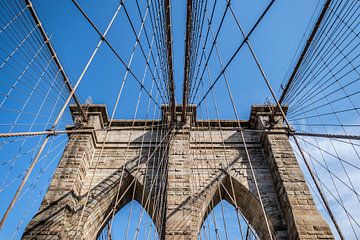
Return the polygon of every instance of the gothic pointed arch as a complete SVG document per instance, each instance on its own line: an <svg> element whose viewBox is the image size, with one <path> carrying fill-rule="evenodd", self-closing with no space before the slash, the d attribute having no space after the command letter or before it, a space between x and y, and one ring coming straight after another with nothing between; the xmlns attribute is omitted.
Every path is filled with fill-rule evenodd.
<svg viewBox="0 0 360 240"><path fill-rule="evenodd" d="M108 177L95 187L91 191L86 211L88 214L84 217L82 229L86 229L86 232L83 232L83 236L87 239L96 239L104 228L115 215L119 211L125 206L132 201L136 201L145 211L150 217L153 223L156 223L156 214L154 211L156 207L154 200L144 188L139 179L126 170L121 177L121 170ZM155 225L156 229L158 230L160 226ZM111 178L117 178L116 182Z"/></svg>
<svg viewBox="0 0 360 240"><path fill-rule="evenodd" d="M252 227L260 239L270 239L268 230L266 225L264 216L259 199L246 187L239 181L235 178L227 175L217 182L213 184L208 194L207 201L205 201L202 208L203 212L199 222L198 228L199 234L203 224L205 220L217 205L223 200L229 202L236 209L240 212ZM271 215L267 214L267 218L270 224L271 232L274 233L274 220Z"/></svg>
<svg viewBox="0 0 360 240"><path fill-rule="evenodd" d="M210 236L214 236L218 239L237 239L258 240L259 238L253 227L249 223L248 221L239 210L236 209L233 204L224 199L222 199L217 205L213 206L212 210L209 209L207 216L204 221L199 232L198 239L209 239Z"/></svg>
<svg viewBox="0 0 360 240"><path fill-rule="evenodd" d="M144 130L131 129L134 133L134 139L129 143L127 122L121 122L121 126L111 129L109 140L104 142L104 131L84 132L75 141L75 135L70 135L70 139L39 210L27 227L22 239L95 239L111 218L111 213L118 211L129 202L133 200L140 202L149 215L158 217L162 221L154 221L161 239L173 239L177 237L195 240L208 213L222 200L226 200L241 211L261 240L270 238L257 192L259 190L271 231L275 239L304 239L313 236L332 239L331 231L317 210L287 138L284 134L270 134L263 137L256 135L245 136L253 168L251 169L241 142L229 137L226 141L219 137L215 145L209 136L197 140L188 124L180 129L164 130L168 135L151 138L151 130L146 131L147 136L143 138ZM95 129L102 129L103 115L96 106L89 122L93 123ZM264 107L254 108L253 116L261 116ZM227 136L235 136L234 130L225 128ZM212 155L204 150L214 146ZM158 203L162 210L151 207ZM150 203L145 205L143 199L149 199ZM254 173L258 180L255 188ZM162 196L159 200L154 195ZM212 133L219 134L216 129ZM224 161L225 157L231 162Z"/></svg>
<svg viewBox="0 0 360 240"><path fill-rule="evenodd" d="M110 221L106 224L98 235L97 240L110 239L123 239L125 235L127 237L130 239L134 238L135 239L142 236L146 236L150 239L159 239L159 232L154 221L152 220L154 216L151 216L144 208L142 203L134 199L129 202L116 212Z"/></svg>

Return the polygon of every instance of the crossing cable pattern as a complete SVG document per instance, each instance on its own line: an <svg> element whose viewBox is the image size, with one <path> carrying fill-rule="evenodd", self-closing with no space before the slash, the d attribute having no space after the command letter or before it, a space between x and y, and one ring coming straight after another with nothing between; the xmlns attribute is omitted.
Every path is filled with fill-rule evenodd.
<svg viewBox="0 0 360 240"><path fill-rule="evenodd" d="M1 124L3 132L9 133L19 131L35 132L50 129L54 130L59 127L71 122L69 115L63 118L64 106L75 99L79 110L85 116L73 89L53 49L49 39L44 31L30 2L2 1L2 24L1 35L3 43L1 47L1 74L2 83L1 93L2 97L0 107L4 117ZM1 149L8 158L2 164L7 173L3 181L3 187L9 185L9 178L13 178L10 182L13 183L21 181L20 185L9 205L3 215L0 225L2 227L6 219L35 167L36 163L42 158L41 154L46 148L47 142L53 142L52 135L48 134L44 137L30 138L25 136L11 139L3 138L1 144ZM30 164L23 169L25 164L21 164L21 160L27 162L30 157ZM14 174L19 175L14 178Z"/></svg>
<svg viewBox="0 0 360 240"><path fill-rule="evenodd" d="M310 173L308 177L309 183L317 183L313 186L325 211L330 217L340 237L344 239L342 229L351 228L353 233L347 233L348 237L357 237L359 219L358 214L350 211L352 205L358 202L357 186L355 180L359 157L357 124L359 117L356 97L358 88L357 53L359 52L358 41L359 30L358 23L359 2L355 1L351 2L337 1L326 1L315 23L315 31L311 34L298 63L294 68L293 75L288 83L279 99L275 95L270 82L266 75L249 42L249 37L259 22L269 9L274 1L272 0L248 35L241 29L236 7L231 1L225 1L220 9L218 1L202 8L203 12L196 16L197 10L192 10L190 19L200 19L202 14L209 28L201 28L199 35L202 49L196 50L197 42L194 38L197 20L193 20L192 24L188 24L190 34L185 45L196 49L185 53L191 54L185 61L185 73L184 90L189 83L189 102L197 103L198 107L202 106L215 87L219 87L222 81L226 88L231 89L226 71L232 66L243 45L247 45L262 75L275 103L274 113L282 109L279 104L287 104L289 108L288 115L282 113L290 130L289 135L294 137L294 148L299 150L299 159L304 159ZM221 52L222 45L219 39L224 23L231 18L241 34L243 41L226 62L222 63ZM349 191L352 201L344 202L344 198L338 190L345 186ZM199 91L201 86L205 86L205 91L202 97ZM214 106L213 112L217 113L216 100L212 99ZM332 188L322 185L328 181L332 182ZM192 9L197 9L197 1L192 1ZM229 95L230 104L233 102L233 95L230 90ZM213 20L215 15L219 16L217 24ZM335 220L344 219L348 219L346 223ZM233 107L235 118L237 119L236 108ZM311 154L313 147L318 154ZM344 149L349 149L348 154L344 155ZM215 80L211 80L213 72L215 72ZM208 8L213 10L206 13ZM332 150L327 150L330 145ZM333 204L333 200L339 205ZM219 69L217 73L214 69ZM341 169L342 173L337 172Z"/></svg>
<svg viewBox="0 0 360 240"><path fill-rule="evenodd" d="M197 106L201 107L202 102L206 103L206 96L211 93L217 120L220 121L219 110L213 87L222 76L226 83L226 88L231 101L231 105L238 123L238 127L240 135L238 140L244 144L245 151L247 160L251 171L251 175L254 180L257 191L257 196L260 201L264 218L268 233L268 237L272 240L272 234L265 211L262 198L255 175L252 162L239 119L225 71L234 58L252 33L275 1L270 2L256 22L246 37L241 29L244 39L231 58L228 63L224 66L222 60L217 43L220 32L228 12L232 13L235 20L237 20L235 13L231 6L231 1L225 1L223 10L220 15L220 22L214 33L212 26L213 18L217 5L217 1L213 2L211 14L210 16L206 13L207 6L204 7L205 10L197 16L197 9L203 7L197 6L198 1L190 1L193 7L188 7L187 19L192 22L187 24L186 46L185 53L184 87L183 104L189 101L188 96L189 94L192 101L199 99ZM217 60L220 65L221 71L216 79L212 80L211 74L209 70L209 63L213 52L216 52ZM204 30L203 29L197 30L198 40L194 40L194 29L198 28L201 16L208 24L205 40L202 40L201 36ZM236 204L236 198L234 190L232 190L233 200L235 204L236 216L241 215L241 211ZM204 73L207 72L209 87L207 91L204 90ZM241 226L245 224L238 217L239 229L244 240L243 232ZM230 164L226 153L226 149L224 145L224 155L227 167ZM203 45L201 54L198 60L198 46ZM206 53L206 46L209 40L210 50ZM204 93L198 95L200 84ZM220 122L219 121L221 139L225 139L222 134ZM228 238L226 228L224 223L226 240ZM247 230L251 228L249 224L245 223ZM231 188L234 189L231 177ZM191 74L197 72L195 76ZM215 234L217 234L215 227ZM189 93L186 92L188 89Z"/></svg>
<svg viewBox="0 0 360 240"><path fill-rule="evenodd" d="M77 2L73 1L75 6L100 36L100 40L89 59L76 83L72 89L67 77L43 28L30 2L16 1L1 1L2 9L2 28L0 33L4 44L1 46L2 54L1 58L2 96L1 111L12 112L1 122L2 132L1 150L5 152L10 150L2 164L4 171L8 173L4 178L1 192L16 184L23 178L21 185L2 219L2 225L15 204L17 205L24 201L22 196L35 186L39 179L31 174L39 168L41 173L49 177L49 172L42 170L55 166L67 138L63 133L70 133L75 136L69 141L76 141L77 134L86 131L80 126L67 131L64 127L72 122L68 109L69 104L74 103L78 104L79 108L72 111L84 112L84 107L79 105L79 101L74 92L80 84L103 43L107 45L125 69L109 125L105 135L111 128L111 123L115 116L123 90L126 86L128 75L140 85L136 109L140 108L140 103L148 99L148 111L147 115L154 119L161 116L161 104L166 104L174 106L174 100L172 73L170 68L171 56L167 50L170 34L164 34L170 30L165 27L170 26L169 5L164 5L163 1L149 1L144 5L137 1L132 2L131 10L136 9L136 13L130 13L125 2L121 1L104 34L100 31ZM118 51L114 48L106 37L118 14L124 14L127 18L129 27L134 35L134 44L129 61L125 61ZM132 68L132 61L143 61L144 69L140 72ZM22 229L30 216L24 216L15 229ZM40 168L40 163L53 156L50 166L44 165ZM23 159L27 159L31 154L33 159L31 165L25 165ZM134 59L136 50L141 53L142 59ZM148 126L142 129L161 127L166 130L166 126L158 126ZM44 194L45 187L39 194L38 203ZM54 157L53 150L59 150ZM160 135L160 131L155 131L155 135ZM141 101L143 94L147 99ZM154 113L148 113L154 107ZM136 116L137 109L134 115L134 123ZM30 166L28 170L21 169ZM33 109L40 109L34 113ZM137 129L134 125L131 129Z"/></svg>
<svg viewBox="0 0 360 240"><path fill-rule="evenodd" d="M161 156L157 159L161 159L159 164L154 172L155 180L150 183L150 194L145 200L145 207L149 203L148 199L153 198L157 199L155 206L151 206L154 210L153 215L157 215L155 222L156 227L163 226L163 219L162 215L165 200L164 196L166 177L167 175L165 169L167 159L165 154L169 145L169 141L166 140L167 144L164 149L163 147L159 148L163 144L164 140L169 138L170 128L157 144L152 153L149 153L145 164L146 164L153 158L155 154ZM115 204L109 216L110 221L105 228L107 230L107 234L111 234L112 230L113 222L115 216L117 203L122 201L122 200L127 193L132 191L131 198L134 200L137 187L136 176L124 193L121 193L122 182L128 169L127 165L125 164L122 167L120 179L115 199ZM77 229L80 230L81 220L88 203L93 185L93 181L103 153L106 141L104 141L102 145L101 150L95 161L95 167L84 204L78 224ZM166 60L166 71L168 71L168 78L167 83L170 99L174 103L169 103L173 108L175 105L174 101L173 82L171 70L169 66L169 61L171 61L171 55L167 51L166 58L159 60L162 61ZM168 27L170 23L166 23L169 19L169 5L168 7L169 2L158 2L160 8L157 8L158 12L156 17L161 20L162 19L166 22L157 28L161 29L165 26ZM76 6L92 26L99 33L96 26L76 2L73 1ZM120 98L123 85L122 85L113 111L109 125L111 127L115 114L116 109ZM139 93L133 120L133 126L135 121L138 109L142 91L147 89L141 87ZM125 236L127 239L132 211L132 206L131 204L130 214ZM162 42L167 44L170 47L168 39L172 36L168 34L164 34L164 38ZM106 39L101 34L101 36L117 57L117 53ZM141 154L137 159L136 164L137 169L140 165L143 157ZM130 147L130 143L132 136L133 128L129 133L127 146ZM136 38L135 46L139 45L140 49L142 49L142 44L138 41L139 37ZM159 131L156 132L156 137L164 135L163 131L167 128L163 128L160 135ZM133 26L130 16L126 14L130 25ZM143 149L144 138L145 134L144 133L140 149ZM123 1L119 4L126 10L126 6ZM145 25L142 23L139 34L140 34L143 28L145 29ZM147 6L147 11L149 10L151 1L148 1ZM128 154L125 154L125 158L124 162L128 161ZM146 66L144 75L145 77L148 64ZM174 120L174 109L171 110ZM170 30L163 29L162 33ZM123 83L124 83L127 75L124 76ZM105 134L105 140L106 140L108 131ZM150 47L149 57L152 50ZM138 225L142 222L140 219ZM143 81L140 85L143 86ZM118 57L121 62L123 61ZM128 66L131 64L131 59L130 62Z"/></svg>
<svg viewBox="0 0 360 240"><path fill-rule="evenodd" d="M216 239L230 239L236 237L231 235L235 232L240 232L241 239L259 239L259 238L251 225L242 213L236 203L236 195L232 181L230 182L232 191L230 192L227 190L220 178L216 178L216 183L220 197L220 202L221 214L215 214L213 209L216 207L212 199L207 214L211 216L211 219L208 218L203 225L199 235L199 239L211 239L211 236L215 235ZM210 124L209 120L207 127L202 121L201 128L208 129L211 143L211 150L205 147L205 153L203 157L206 159L206 166L196 166L194 171L201 175L201 171L198 169L206 169L206 170L210 176L211 172L216 170L218 166L223 167L223 163L218 161L216 155L220 154L214 150L214 145L218 144L215 142ZM224 212L224 203L226 203L221 193L223 188L228 196L229 195L234 207L236 219L236 229L227 229L226 218ZM216 110L217 118L216 120L220 127L219 132L222 143L223 149L224 150L219 153L224 157L226 166L229 166L230 160L224 143L225 141L225 137L221 129L221 124L219 116L220 112L217 106L214 91L211 95L214 101L214 107ZM203 107L198 110L202 115L202 119L210 120L209 117L209 107L205 98ZM195 135L195 139L205 139L205 131L202 131L202 136ZM241 142L242 140L246 144L242 134L242 137L237 139ZM216 220L217 215L222 219L220 220ZM193 159L199 158L194 154ZM230 176L228 169L225 173ZM231 216L234 214L234 210L231 214L227 213ZM204 88L202 85L202 91L204 94ZM211 154L206 154L208 150ZM251 163L249 160L249 165L251 168ZM230 220L234 221L234 217ZM219 223L222 227L218 227ZM249 155L247 155L247 156L250 161ZM202 183L199 180L199 185ZM205 225L207 220L207 226Z"/></svg>
<svg viewBox="0 0 360 240"><path fill-rule="evenodd" d="M284 86L280 99L283 104L289 105L288 118L293 128L300 132L308 132L302 136L294 137L294 143L300 146L299 154L308 159L315 179L321 187L328 201L332 202L332 207L337 214L336 218L345 220L340 226L350 228L347 238L358 238L360 220L356 212L351 211L352 206L359 203L358 190L356 179L359 169L359 119L359 69L359 22L360 6L358 1L326 1L324 9L320 14L321 22L317 23L295 66L293 71ZM329 134L327 138L320 138L318 134L313 133ZM333 134L344 135L342 139L333 138Z"/></svg>
<svg viewBox="0 0 360 240"><path fill-rule="evenodd" d="M67 110L70 103L74 103L86 123L86 105L81 105L75 93L101 48L107 48L120 64L124 76L115 82L118 89L108 125L103 130L104 141L99 151L93 153L91 159L94 169L81 209L77 230L82 229L81 220L92 203L92 189L96 183L96 175L99 166L108 160L105 144L119 111L130 82L134 82L138 88L134 103L136 103L127 135L127 148L122 159L124 163L133 158L133 165L125 164L119 166L119 180L113 207L97 230L99 239L111 239L115 233L117 205L130 197L129 216L124 233L125 239L130 238L138 239L142 233L145 239L158 239L163 232L169 144L172 137L173 126L169 123L160 126L155 119L161 118L161 104L169 105L173 123L175 106L170 6L170 0L150 0L120 1L114 14L105 31L101 29L78 1L72 0L73 6L100 39L77 81L72 83L67 76L50 42L52 38L47 36L30 2L2 0L0 4L1 8L0 53L0 110L5 117L0 120L0 135L1 171L6 173L1 178L0 194L19 185L15 198L5 200L10 204L8 210L1 208L3 226L7 217L11 218L10 210L17 211L12 207L22 204L27 206L27 211L12 229L15 239L28 220L33 205L42 198L63 148L68 140L66 133L72 135L70 142L77 141L78 134L90 131L79 124L69 130L65 125L73 122ZM204 162L191 168L197 190L204 181L201 171L207 171L208 175L220 167L226 176L231 174L227 168L231 160L225 145L225 136L221 129L221 118L223 111L219 102L227 97L233 119L237 121L238 141L242 143L247 166L251 174L270 238L272 235L264 208L262 194L253 169L253 159L244 137L248 130L242 128L235 98L241 93L234 93L229 72L246 46L276 104L274 112L281 111L290 130L288 134L293 137L293 144L300 160L305 160L304 168L309 170L308 180L319 205L341 238L359 238L360 216L353 207L360 203L356 177L359 173L360 148L359 113L359 21L360 5L358 1L326 1L313 31L279 98L275 95L271 84L251 44L251 38L274 4L274 0L268 3L246 33L242 27L239 15L239 4L230 1L188 0L184 62L183 106L192 103L197 103L199 117L209 121L214 115L219 126L216 136L212 136L211 125L201 127L209 131L211 145L201 157L193 148L192 159L204 158ZM198 239L232 239L225 213L228 205L221 194L224 190L234 205L237 227L242 239L258 239L256 232L237 206L233 182L230 177L230 189L226 188L220 178L215 179L221 200L218 206L211 202ZM134 41L127 60L108 34L118 16L122 17ZM236 43L227 60L223 55L223 30L229 26L241 41ZM146 164L153 167L144 169L153 177L145 180L144 184L149 192L148 196L144 195L145 186L140 200L136 198L138 186L137 174ZM134 157L129 150L132 141L139 130L143 130L139 154ZM140 114L140 109L147 109L143 112L145 120L152 121L152 125L136 128L136 120ZM121 189L122 184L129 172L135 175L125 190ZM216 137L221 138L222 151L215 150ZM194 133L195 142L204 137L204 131ZM142 207L139 214L134 213L136 199ZM286 104L289 108L286 117L280 104ZM150 133L151 142L145 145L145 133ZM221 99L217 95L220 86L224 88ZM33 196L34 201L24 200L29 195ZM218 162L217 154L222 156L222 163ZM344 237L342 229L350 229ZM182 109L184 122L186 108ZM136 64L142 64L140 71ZM45 178L46 185L41 185Z"/></svg>

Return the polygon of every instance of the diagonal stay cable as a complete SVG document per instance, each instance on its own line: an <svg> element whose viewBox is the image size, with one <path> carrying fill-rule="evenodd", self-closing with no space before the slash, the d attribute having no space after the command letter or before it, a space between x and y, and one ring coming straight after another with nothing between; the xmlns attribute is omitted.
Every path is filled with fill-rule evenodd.
<svg viewBox="0 0 360 240"><path fill-rule="evenodd" d="M260 72L268 88L276 103L277 109L280 110L281 114L283 117L291 132L291 125L290 125L282 108L279 101L274 92L268 78L263 70L259 61L255 54L255 53L251 45L247 39L246 38L246 43ZM337 221L333 215L332 211L328 204L328 202L326 198L321 189L317 184L317 188L325 205L326 205L328 211L334 224L335 225L339 235L340 235L341 239L344 239L342 235L342 232L338 225ZM231 7L230 8L232 13L236 21L238 27L244 37L245 37L244 31L243 30L239 22L239 21ZM296 137L294 135L294 139L297 146L298 146L300 151L302 152L298 144ZM306 157L302 154L304 161L306 161ZM307 169L311 172L310 168ZM314 177L313 180L316 184Z"/></svg>
<svg viewBox="0 0 360 240"><path fill-rule="evenodd" d="M194 94L193 95L191 91L190 97L193 101L191 102L194 102L201 83L203 79L204 75L206 71L206 67L208 66L210 59L214 49L215 44L217 40L221 30L224 25L223 25L226 15L227 17L228 10L230 6L230 2L231 1L227 2L226 6L221 18L220 23L216 31L215 38L215 39L212 43L210 50L203 69ZM211 26L211 24L209 24L209 29ZM196 84L194 82L194 88Z"/></svg>
<svg viewBox="0 0 360 240"><path fill-rule="evenodd" d="M166 89L166 82L164 81L165 77L164 78L165 74L162 65L161 59L163 59L160 55L160 48L158 42L158 32L156 26L154 26L152 18L152 10L151 6L152 0L147 0L147 9L149 9L149 14L150 24L153 33L151 35L155 38L156 54L160 60L160 64L156 63L154 67L155 68L155 72L157 76L157 79L159 79L159 84L162 90L163 88L164 90L164 83ZM150 46L150 39L148 31L146 25L144 25L144 32L146 41L148 46ZM143 19L143 15L140 8L139 1L140 0L136 0L136 6L138 14L140 19ZM153 52L151 52L151 58L153 63L155 63L155 57ZM165 96L169 99L171 97L167 96ZM160 17L157 14L156 18ZM159 69L160 71L162 73L159 73Z"/></svg>
<svg viewBox="0 0 360 240"><path fill-rule="evenodd" d="M164 7L165 9L165 20L166 38L165 38L167 43L166 47L167 53L167 59L168 75L169 89L168 89L170 93L170 105L171 113L173 121L175 121L176 108L175 97L175 86L174 82L173 65L172 47L172 43L171 20L171 5L170 0L166 0L164 1L165 5Z"/></svg>
<svg viewBox="0 0 360 240"><path fill-rule="evenodd" d="M310 36L299 58L292 74L285 87L280 97L279 102L281 104L291 84L291 83L297 72L309 47L318 30L323 19L331 3L331 0L327 0L323 7L322 11L319 16Z"/></svg>
<svg viewBox="0 0 360 240"><path fill-rule="evenodd" d="M10 203L0 222L0 229L2 228L11 210L14 206L21 192L40 157L50 139L51 135L47 134L45 138L37 153L32 162L28 168L26 173L22 181ZM68 105L81 81L87 70L93 60L101 45L104 39L100 39L99 43L98 43L93 52L77 81L72 90L69 94L60 111L59 112L57 117L52 126L52 130L56 128ZM118 9L117 9L107 27L104 33L104 37L107 34L113 23L121 8L121 5L119 5Z"/></svg>
<svg viewBox="0 0 360 240"><path fill-rule="evenodd" d="M312 61L311 65L312 68L305 66L306 69L304 71L306 74L299 72L297 77L294 81L293 86L290 88L286 97L288 97L284 99L289 104L294 101L297 97L301 96L301 99L307 99L307 102L315 96L317 91L324 85L331 86L332 84L328 84L332 76L328 77L331 72L324 73L328 65L337 61L336 65L340 66L343 60L347 60L353 68L351 69L357 68L350 63L358 57L356 57L350 60L346 57L342 57L340 60L341 51L334 56L335 50L343 44L345 40L349 38L349 32L346 34L342 32L342 28L338 32L338 28L334 29L330 36L326 36L328 35L325 30L329 33L330 29L326 29L326 25L320 33L325 32L324 37L320 36L318 37L323 39L318 44L315 40L313 43L314 47L314 53L311 52L307 55L312 55L308 62ZM316 82L313 86L312 89L305 94L300 94L299 90L300 91L304 89L308 86L318 78L321 73L322 75L321 80ZM323 46L322 42L326 42L327 48L321 56L320 55L321 51L314 56L317 50L325 48L325 45ZM344 46L341 48L344 50L349 47L356 37L354 37ZM335 45L335 49L325 37L332 38L336 41ZM346 69L346 62L344 67L343 67L337 71L331 75L336 75ZM347 51L347 55L350 55L357 48L358 44L351 49ZM349 71L338 78L339 80L351 72ZM296 102L295 106L298 110L300 104ZM290 100L289 102L287 98L291 96ZM320 60L315 61L316 57ZM319 65L321 68L317 69ZM300 79L306 79L301 81ZM328 20L326 19L324 23ZM330 53L329 57L327 55ZM320 85L321 81L323 83ZM312 58L315 58L313 61Z"/></svg>
<svg viewBox="0 0 360 240"><path fill-rule="evenodd" d="M30 11L31 15L32 15L35 22L39 29L44 41L46 44L55 62L58 67L69 90L71 92L73 91L73 87L72 87L68 78L64 71L62 66L48 37L43 27L42 26L40 21L34 9L30 0L26 0L26 2L27 6ZM72 96L76 103L79 108L84 120L86 120L86 116L84 110L83 110L77 97L74 92Z"/></svg>
<svg viewBox="0 0 360 240"><path fill-rule="evenodd" d="M195 58L197 63L196 66L190 67L193 69L191 73L191 76L189 84L190 86L190 93L192 93L194 88L195 88L197 80L198 79L202 64L204 58L206 62L205 51L209 38L210 28L213 23L214 16L218 1L215 1L211 9L210 20L208 20L205 37L204 43L202 45L201 49L202 49L200 57L199 56L199 51L196 52L193 58ZM204 25L202 25L200 38L199 42L201 42L203 29ZM203 10L207 10L207 8ZM204 19L203 24L205 21ZM196 60L198 59L200 59L200 60Z"/></svg>
<svg viewBox="0 0 360 240"><path fill-rule="evenodd" d="M256 189L258 198L262 209L262 211L269 236L270 239L273 239L271 230L263 201L261 195L260 189L258 183L253 166L253 160L250 156L249 152L245 138L245 136L243 132L235 105L233 97L229 83L225 71L223 75L223 76L226 83L226 88L230 98L232 107L237 121L238 131L241 134L238 137L239 142L243 142L246 155L254 182ZM218 46L215 42L215 44L216 54L221 67L222 68L223 68L223 64ZM211 89L212 94L218 120L219 109L218 111L218 109L214 93L214 89ZM235 200L235 194L231 178L230 179L233 194ZM207 69L209 74L209 79L211 85L211 77L209 69ZM211 35L214 40L214 34L211 28ZM232 8L230 5L230 9L233 14ZM220 128L220 134L222 135L221 131L221 127ZM237 203L236 205L236 209L238 209ZM221 126L219 119L219 126ZM240 222L238 226L241 226Z"/></svg>
<svg viewBox="0 0 360 240"><path fill-rule="evenodd" d="M146 67L147 65L152 78L155 79L155 76L151 67L150 68L149 60L146 55L143 44L141 43L140 39L140 35L142 32L143 29L145 33L145 22L147 18L150 6L148 5L145 13L142 19L141 20L141 28L138 34L136 31L132 20L131 19L129 12L127 9L125 4L123 2L123 9L129 24L131 28L133 34L136 39L138 45L141 51L143 57L145 61ZM157 81L155 81L156 86L159 91L160 89L159 85ZM164 99L163 92L160 92L161 94L162 99ZM148 45L148 47L152 49L152 46ZM129 65L128 67L130 68L131 66ZM141 84L143 84L142 81Z"/></svg>
<svg viewBox="0 0 360 240"><path fill-rule="evenodd" d="M276 0L272 0L266 8L253 26L249 32L245 37L242 42L233 54L229 61L226 63L219 74L215 79L204 95L198 103L197 105L200 105L204 100L214 86L218 81L222 75L226 70L231 63L237 55L243 46L247 41L264 17L270 9L275 1ZM195 94L196 96L196 92L197 92L196 90Z"/></svg>
<svg viewBox="0 0 360 240"><path fill-rule="evenodd" d="M105 134L104 139L105 139L102 144L99 155L97 157L97 161L96 161L94 169L87 192L85 200L83 205L82 208L80 216L80 220L77 225L77 234L80 227L81 219L83 218L85 211L85 209L89 201L90 197L91 189L94 178L100 162L100 160L104 150L106 141L105 141L107 137L109 132L109 128L107 128ZM113 111L111 115L110 121L108 126L111 127L114 120L115 115L119 101L123 91L128 74L129 71L127 70L123 79L121 85L115 104ZM143 77L141 84L145 80L148 67L146 64ZM147 62L150 57L152 51L152 47L150 47L147 59ZM133 50L138 45L138 41L135 41L134 47ZM129 60L129 67L133 58L132 55ZM120 181L121 184L124 171L122 171ZM131 135L129 135L128 144L129 146L130 142L130 139ZM135 118L136 114L134 115L133 124L131 125L134 125ZM140 91L141 92L146 89L142 88L141 86ZM140 33L143 29L143 27L141 27L139 30ZM152 97L152 92L151 90L150 97ZM156 103L157 101L157 97L154 102ZM131 127L131 131L135 130ZM152 78L153 82L155 81L154 77L153 79ZM140 98L138 98L138 103L140 100ZM120 5L123 6L122 2ZM159 90L158 93L160 92ZM140 94L139 97L141 96Z"/></svg>
<svg viewBox="0 0 360 240"><path fill-rule="evenodd" d="M183 87L182 112L182 121L185 122L186 120L186 110L188 102L189 93L189 89L190 67L191 50L193 30L192 20L193 16L192 12L193 2L192 0L187 0L187 4L186 25L186 31L185 44L185 48L184 75Z"/></svg>
<svg viewBox="0 0 360 240"><path fill-rule="evenodd" d="M135 74L132 69L130 69L128 65L114 48L111 43L107 40L106 35L101 33L97 26L94 23L84 11L81 7L76 1L77 0L72 0L72 1L76 7L81 13L93 28L99 35L102 42L105 42L110 49L115 55L123 65L126 69L133 77L136 81L144 90L149 97L153 100L154 104L161 108L161 107L150 94L146 87L142 84L138 77ZM122 7L123 2L122 0L120 4ZM163 101L166 102L165 99L164 100L162 96Z"/></svg>

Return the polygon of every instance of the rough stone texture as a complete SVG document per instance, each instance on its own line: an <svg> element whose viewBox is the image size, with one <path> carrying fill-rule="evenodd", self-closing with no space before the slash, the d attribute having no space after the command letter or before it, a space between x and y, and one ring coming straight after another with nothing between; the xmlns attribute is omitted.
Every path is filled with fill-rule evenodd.
<svg viewBox="0 0 360 240"><path fill-rule="evenodd" d="M68 144L39 210L27 227L23 239L95 239L109 220L113 209L118 210L133 199L138 200L152 218L157 228L161 239L196 239L202 224L206 217L221 199L226 199L242 212L261 239L270 239L264 218L241 135L237 130L238 121L196 121L195 106L190 106L188 110L188 118L185 124L179 123L176 128L169 133L167 128L149 128L145 130L134 126L160 125L168 119L165 106L162 120L150 121L115 121L110 131L91 131L75 135L70 135ZM273 237L277 239L333 239L330 229L318 211L290 146L287 135L278 133L283 130L281 117L276 116L277 123L274 127L277 133L261 134L263 133L244 131L244 136L266 214L269 221ZM261 129L268 128L269 118L269 109L263 106L253 106L250 121L241 121L241 125L246 129ZM96 130L106 128L108 121L105 106L92 104L89 108L89 120L85 125L85 129ZM78 113L72 108L75 123L78 124ZM178 107L179 114L182 107Z"/></svg>

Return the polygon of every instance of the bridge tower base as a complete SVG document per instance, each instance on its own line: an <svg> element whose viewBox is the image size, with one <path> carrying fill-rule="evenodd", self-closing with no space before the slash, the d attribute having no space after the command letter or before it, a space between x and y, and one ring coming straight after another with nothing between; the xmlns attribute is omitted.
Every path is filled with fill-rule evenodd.
<svg viewBox="0 0 360 240"><path fill-rule="evenodd" d="M185 123L178 122L173 130L163 125L168 122L168 109L164 106L162 119L158 120L114 121L107 135L105 130L109 123L105 105L89 105L88 110L88 123L83 123L85 132L69 134L69 140L40 208L25 230L23 239L96 239L111 217L111 211L120 209L132 199L138 200L154 221L161 239L197 239L202 223L212 209L221 199L225 199L238 208L253 227L260 239L269 239L269 234L252 175L237 121L196 120L196 106L189 105L187 111L187 119ZM292 149L280 115L275 115L276 125L269 128L270 111L267 106L252 106L249 120L239 122L244 130L244 136L260 192L261 197L274 239L333 239L332 232L316 207L310 192ZM74 106L70 108L76 125L79 114ZM159 181L159 174L166 177L166 181ZM177 115L181 114L181 106L177 106ZM160 146L156 153L152 154L156 145ZM269 132L256 131L265 129ZM154 175L154 168L159 170Z"/></svg>

